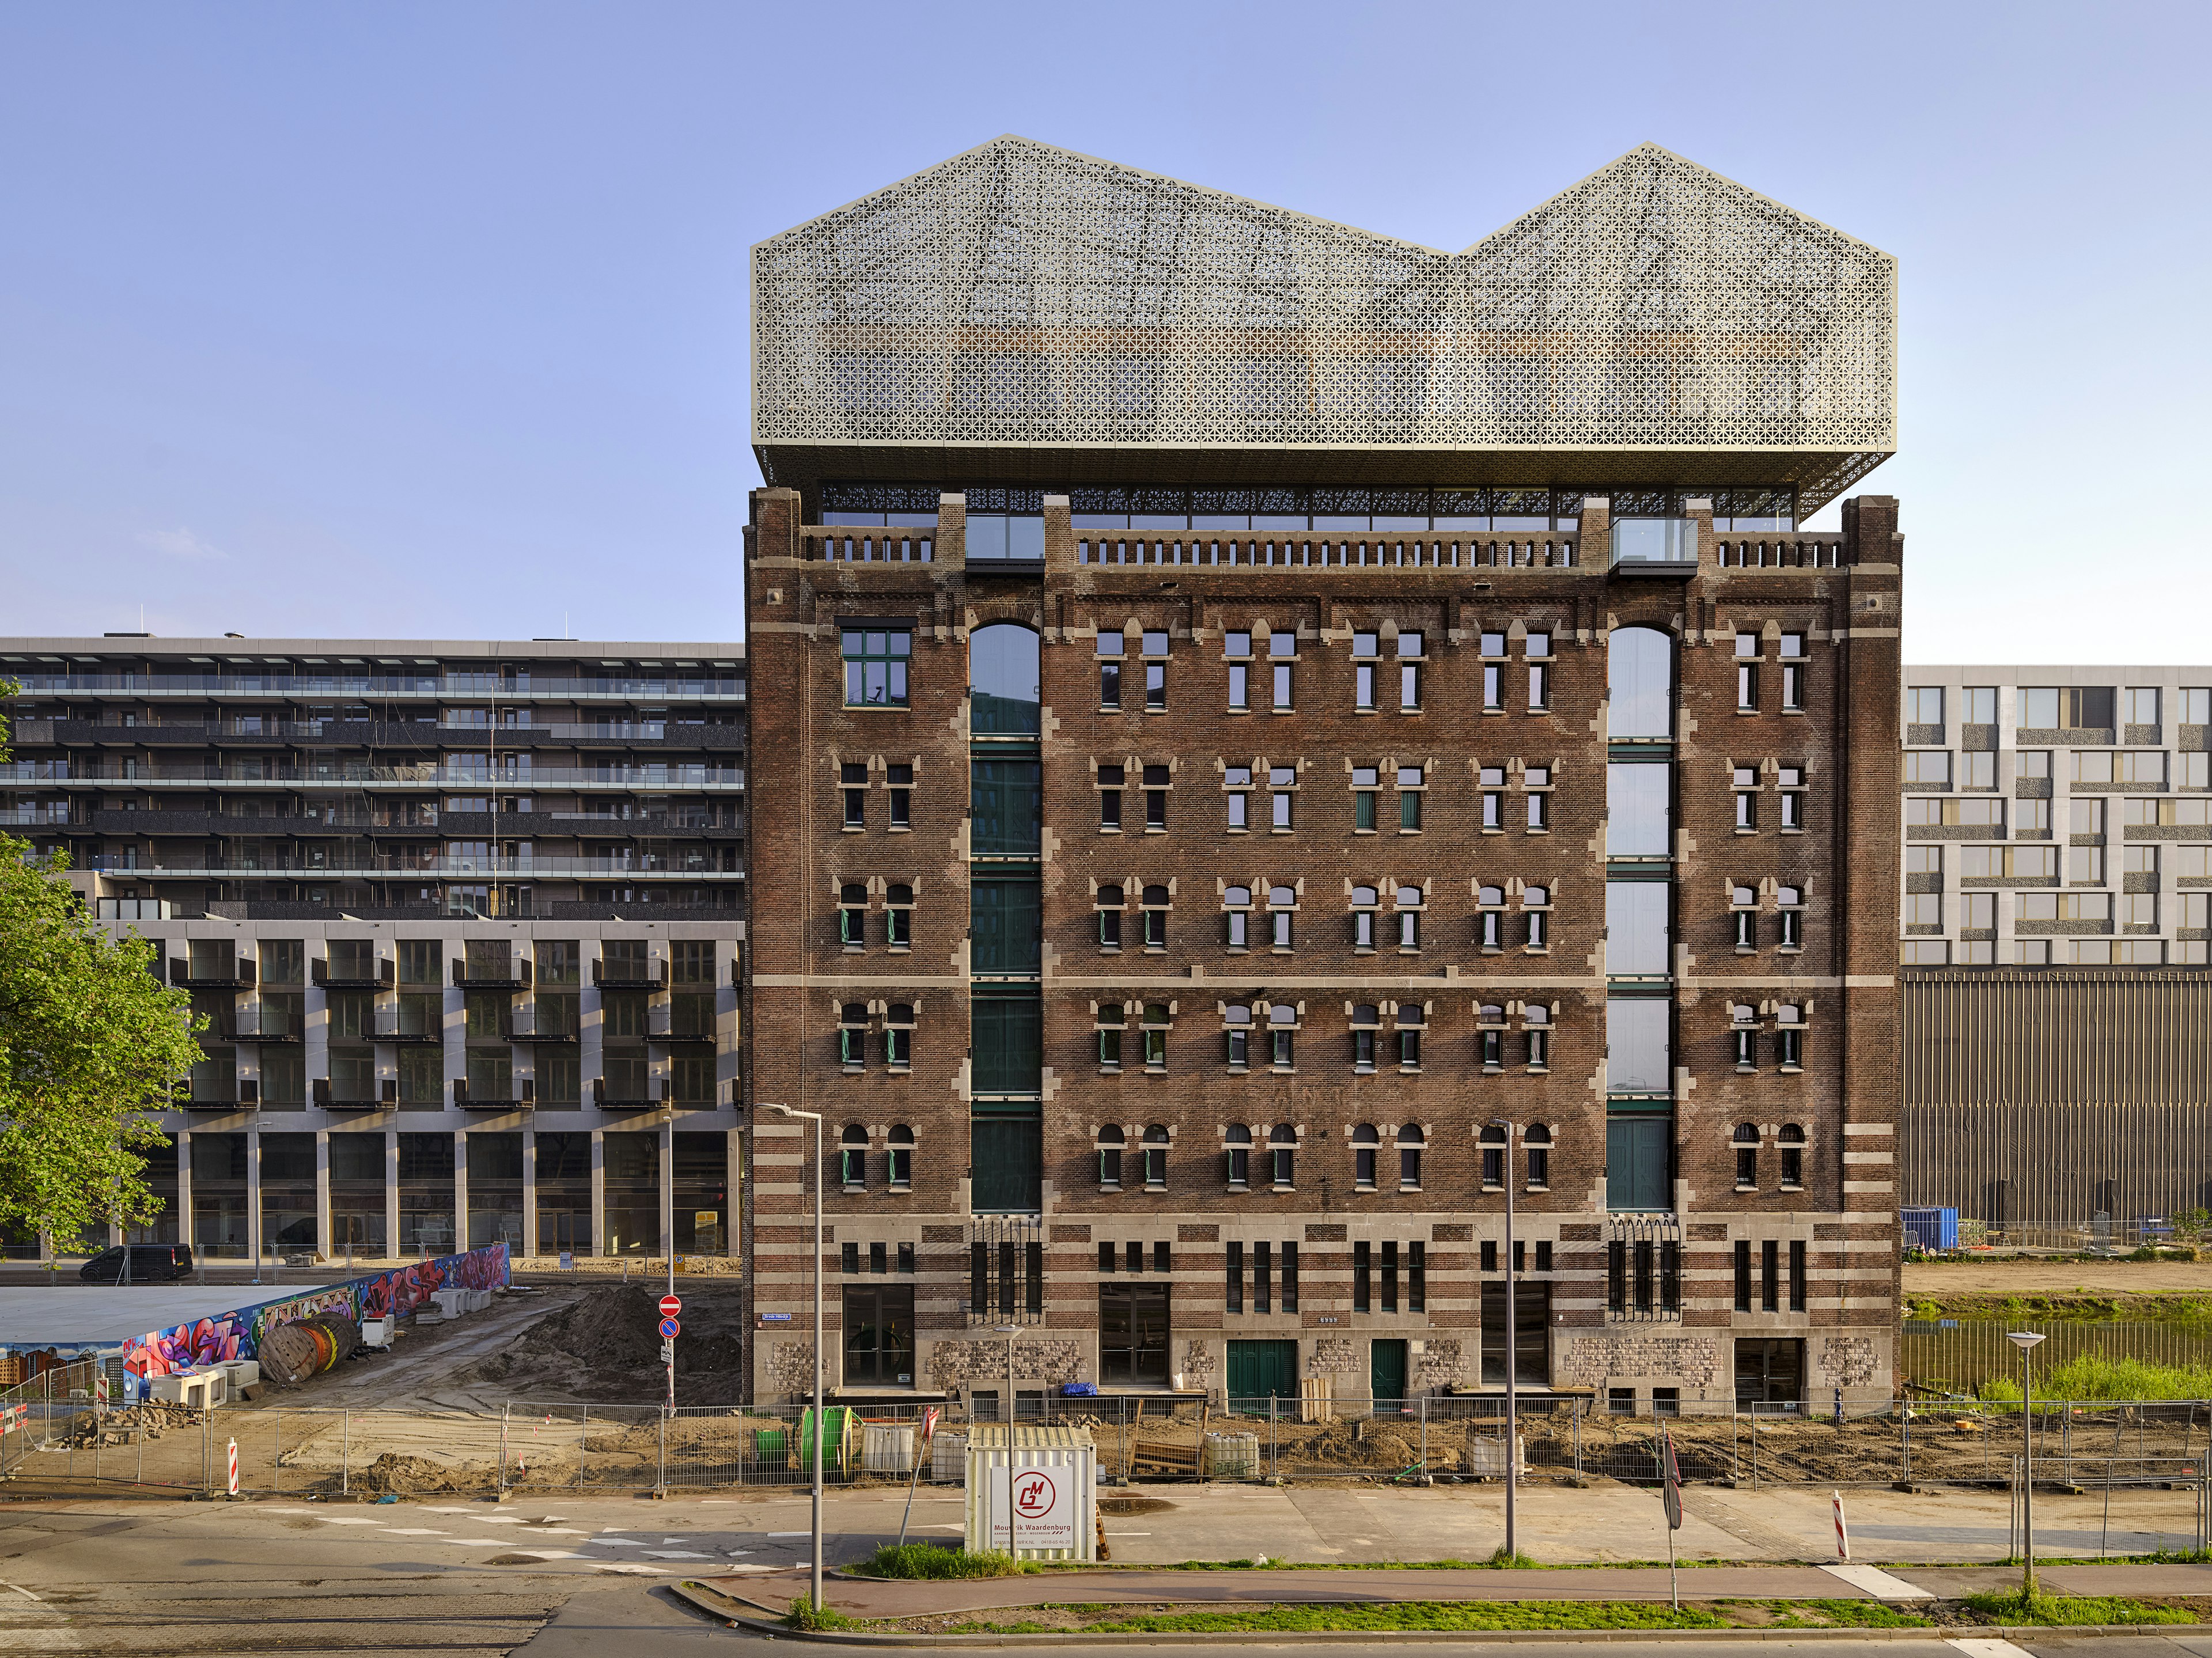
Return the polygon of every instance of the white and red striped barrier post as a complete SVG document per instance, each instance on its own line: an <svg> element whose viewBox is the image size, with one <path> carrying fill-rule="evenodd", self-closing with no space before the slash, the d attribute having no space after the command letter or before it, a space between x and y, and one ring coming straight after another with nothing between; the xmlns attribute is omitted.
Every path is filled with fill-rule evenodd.
<svg viewBox="0 0 2212 1658"><path fill-rule="evenodd" d="M233 1438L228 1441L227 1461L227 1492L229 1497L235 1497L240 1495L239 1455L236 1441Z"/></svg>
<svg viewBox="0 0 2212 1658"><path fill-rule="evenodd" d="M1837 1552L1839 1560L1847 1563L1850 1560L1847 1526L1839 1490L1832 1490L1832 1494Z"/></svg>

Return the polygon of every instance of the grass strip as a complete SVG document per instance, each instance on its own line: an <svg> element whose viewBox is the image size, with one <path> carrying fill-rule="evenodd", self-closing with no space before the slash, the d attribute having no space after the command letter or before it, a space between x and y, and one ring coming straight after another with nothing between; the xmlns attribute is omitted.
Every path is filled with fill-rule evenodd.
<svg viewBox="0 0 2212 1658"><path fill-rule="evenodd" d="M1728 1627L1727 1620L1708 1609L1644 1602L1426 1601L1381 1604L1280 1605L1219 1611L1140 1615L1086 1625L1082 1633L1115 1634L1408 1631L1629 1630ZM1031 1621L979 1621L953 1626L955 1633L1031 1634L1050 1632L1059 1626Z"/></svg>
<svg viewBox="0 0 2212 1658"><path fill-rule="evenodd" d="M881 1546L869 1560L854 1570L875 1577L910 1580L967 1580L1038 1574L1042 1569L1039 1563L1018 1560L1005 1552L971 1552L938 1547L929 1544L910 1544L902 1546Z"/></svg>
<svg viewBox="0 0 2212 1658"><path fill-rule="evenodd" d="M1931 1620L1879 1601L1849 1599L1808 1599L1780 1602L1730 1599L1713 1603L1725 1607L1771 1609L1775 1625L1861 1628L1932 1627Z"/></svg>
<svg viewBox="0 0 2212 1658"><path fill-rule="evenodd" d="M1668 1559L1546 1563L1524 1554L1508 1557L1502 1546L1491 1556L1479 1560L1451 1558L1419 1561L1340 1561L1299 1562L1273 1558L1154 1564L1132 1564L1121 1568L1091 1567L1085 1562L1085 1569L1196 1572L1253 1570L1315 1571L1391 1571L1515 1570L1582 1570L1668 1566ZM1684 1558L1673 1564L1683 1570L1730 1566L1774 1564L1771 1561L1744 1561L1710 1558Z"/></svg>
<svg viewBox="0 0 2212 1658"><path fill-rule="evenodd" d="M2014 1591L1977 1593L1964 1597L1963 1606L1990 1624L2008 1625L2068 1626L2194 1624L2198 1615L2185 1608L2151 1606L2127 1597L2086 1597L2039 1594L2030 1598Z"/></svg>
<svg viewBox="0 0 2212 1658"><path fill-rule="evenodd" d="M873 1630L882 1626L873 1620L856 1619L842 1613L826 1603L817 1607L807 1594L793 1598L783 1622L793 1630L810 1632L830 1632Z"/></svg>

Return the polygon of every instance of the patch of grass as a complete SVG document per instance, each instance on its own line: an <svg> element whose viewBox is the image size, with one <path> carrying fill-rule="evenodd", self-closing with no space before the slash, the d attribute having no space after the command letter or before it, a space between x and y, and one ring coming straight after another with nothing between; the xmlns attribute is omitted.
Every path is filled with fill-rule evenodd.
<svg viewBox="0 0 2212 1658"><path fill-rule="evenodd" d="M2069 1360L2037 1377L2038 1400L2097 1401L2150 1401L2212 1398L2212 1365L2157 1365L2133 1358L2114 1358L2104 1354L2087 1354ZM1976 1393L1984 1404L2002 1409L2019 1406L2022 1395L2018 1383L2002 1376L1989 1376L1981 1381Z"/></svg>
<svg viewBox="0 0 2212 1658"><path fill-rule="evenodd" d="M862 1574L882 1578L932 1580L993 1578L1038 1573L1041 1569L1037 1562L1021 1561L1003 1552L972 1552L939 1548L927 1543L880 1546L872 1558L854 1569Z"/></svg>
<svg viewBox="0 0 2212 1658"><path fill-rule="evenodd" d="M817 1608L808 1595L793 1598L784 1622L793 1630L811 1632L862 1631L878 1627L872 1620L854 1619L826 1604Z"/></svg>
<svg viewBox="0 0 2212 1658"><path fill-rule="evenodd" d="M1964 1598L1963 1606L1987 1623L2004 1625L2072 1626L2086 1625L2187 1624L2197 1622L2196 1613L2183 1608L2153 1606L2127 1597L2079 1597L2039 1594L2031 1598L2015 1590L1973 1594Z"/></svg>
<svg viewBox="0 0 2212 1658"><path fill-rule="evenodd" d="M1344 1560L1298 1562L1279 1558L1213 1561L1191 1560L1169 1564L1146 1564L1128 1569L1144 1570L1216 1571L1235 1570L1371 1571L1472 1570L1509 1568L1567 1571L1638 1567L1666 1567L1669 1563L1664 1559L1546 1563L1523 1554L1507 1558L1502 1547L1483 1560L1451 1558L1418 1561L1351 1561ZM1746 1562L1711 1557L1683 1558L1674 1563L1681 1570L1741 1565Z"/></svg>
<svg viewBox="0 0 2212 1658"><path fill-rule="evenodd" d="M1865 1628L1928 1627L1931 1620L1909 1612L1903 1612L1876 1600L1813 1599L1782 1603L1729 1600L1715 1603L1721 1606L1769 1607L1777 1624L1791 1622L1810 1625Z"/></svg>
<svg viewBox="0 0 2212 1658"><path fill-rule="evenodd" d="M1537 1569L1540 1564L1527 1555L1509 1550L1505 1546L1502 1545L1484 1563L1487 1567L1496 1569Z"/></svg>
<svg viewBox="0 0 2212 1658"><path fill-rule="evenodd" d="M1538 1630L1630 1630L1727 1627L1726 1620L1707 1609L1643 1602L1433 1601L1365 1605L1273 1605L1222 1611L1142 1615L1085 1625L1085 1633L1109 1634L1350 1631ZM958 1625L948 1632L1027 1634L1043 1632L1049 1626L1034 1623L980 1622Z"/></svg>

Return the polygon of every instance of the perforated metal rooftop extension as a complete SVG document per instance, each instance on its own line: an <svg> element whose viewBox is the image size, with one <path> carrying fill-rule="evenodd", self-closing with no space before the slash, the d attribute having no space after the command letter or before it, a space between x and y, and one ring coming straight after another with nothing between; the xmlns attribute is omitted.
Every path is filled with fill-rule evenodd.
<svg viewBox="0 0 2212 1658"><path fill-rule="evenodd" d="M1455 255L1006 136L763 242L753 248L754 440L768 481L803 485L825 477L1043 484L1120 482L1371 485L1793 484L1808 513L1895 452L1897 266L1894 258L1652 144L1642 146Z"/></svg>

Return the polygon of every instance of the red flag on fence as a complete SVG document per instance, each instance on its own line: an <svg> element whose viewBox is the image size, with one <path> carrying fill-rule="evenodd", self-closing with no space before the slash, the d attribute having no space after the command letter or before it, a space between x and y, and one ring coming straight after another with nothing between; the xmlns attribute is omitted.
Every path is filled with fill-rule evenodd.
<svg viewBox="0 0 2212 1658"><path fill-rule="evenodd" d="M933 1438L934 1430L940 1416L940 1411L937 1406L925 1407L922 1422L921 1445L927 1448Z"/></svg>

